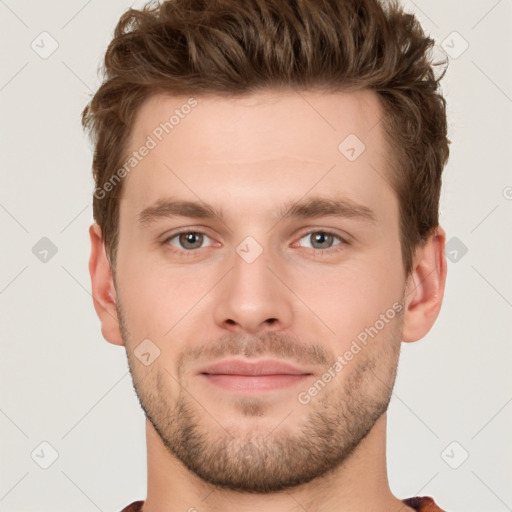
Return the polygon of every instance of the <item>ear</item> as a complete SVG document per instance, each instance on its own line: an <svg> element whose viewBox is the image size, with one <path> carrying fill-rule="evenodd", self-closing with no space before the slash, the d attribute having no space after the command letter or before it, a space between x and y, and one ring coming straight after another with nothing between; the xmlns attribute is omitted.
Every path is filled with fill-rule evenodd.
<svg viewBox="0 0 512 512"><path fill-rule="evenodd" d="M124 345L119 324L116 305L116 291L114 286L113 277L110 264L106 256L101 230L98 224L95 223L90 226L89 231L91 243L91 251L89 263L89 270L91 278L92 288L92 293L94 306L101 323L101 329L103 337L109 342L115 345Z"/></svg>
<svg viewBox="0 0 512 512"><path fill-rule="evenodd" d="M424 245L417 248L414 259L413 268L407 282L405 300L405 309L402 336L402 340L406 342L416 341L424 337L430 330L438 316L441 306L444 293L447 269L445 251L446 233L439 225L434 234L430 236Z"/></svg>

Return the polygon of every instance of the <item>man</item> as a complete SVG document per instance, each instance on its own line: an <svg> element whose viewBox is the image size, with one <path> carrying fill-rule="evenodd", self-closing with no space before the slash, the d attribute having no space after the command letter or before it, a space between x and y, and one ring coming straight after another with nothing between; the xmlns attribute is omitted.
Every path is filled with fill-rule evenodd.
<svg viewBox="0 0 512 512"><path fill-rule="evenodd" d="M395 379L401 343L424 338L439 314L446 280L445 233L437 222L441 175L449 155L445 107L428 54L434 41L426 37L415 18L397 5L370 0L173 0L122 15L105 57L105 80L83 113L83 125L90 130L95 147L93 166L95 184L90 267L94 303L106 341L125 346L135 389L147 419L148 497L123 509L130 512L217 511L440 511L431 497L396 498L389 489L386 466L386 413Z"/></svg>

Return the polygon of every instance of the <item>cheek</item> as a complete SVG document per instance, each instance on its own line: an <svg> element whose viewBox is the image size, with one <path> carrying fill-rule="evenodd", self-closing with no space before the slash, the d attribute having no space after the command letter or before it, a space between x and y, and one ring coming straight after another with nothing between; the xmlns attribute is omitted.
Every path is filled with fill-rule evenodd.
<svg viewBox="0 0 512 512"><path fill-rule="evenodd" d="M124 314L132 337L141 338L160 337L165 331L171 327L170 323L173 309L168 303L169 283L164 281L162 272L158 272L155 266L152 266L150 261L138 255L133 248L127 257L126 248L123 253L120 246L117 274L118 293L120 298Z"/></svg>
<svg viewBox="0 0 512 512"><path fill-rule="evenodd" d="M371 326L397 302L401 300L404 283L400 255L395 248L389 247L387 251L380 250L377 254L369 254L365 257L351 263L317 269L308 275L309 286L299 285L300 281L306 277L306 273L292 285L304 303L316 314L311 316L311 323L317 322L315 315L328 326L337 342L337 350L341 349L367 327Z"/></svg>
<svg viewBox="0 0 512 512"><path fill-rule="evenodd" d="M130 332L134 338L149 338L160 344L166 342L183 330L193 316L200 308L200 301L213 287L218 278L221 269L213 265L201 268L191 265L181 267L162 264L162 260L147 254L139 254L132 250L129 256L119 261L118 278L120 285L119 292Z"/></svg>

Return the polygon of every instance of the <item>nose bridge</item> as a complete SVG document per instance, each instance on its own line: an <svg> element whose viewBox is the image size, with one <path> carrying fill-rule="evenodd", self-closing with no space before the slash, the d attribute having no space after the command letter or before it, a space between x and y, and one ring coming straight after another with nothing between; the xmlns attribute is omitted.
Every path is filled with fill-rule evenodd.
<svg viewBox="0 0 512 512"><path fill-rule="evenodd" d="M231 279L231 283L232 291L248 298L252 297L256 298L260 295L270 295L272 286L275 283L271 283L272 274L268 267L271 266L272 258L268 248L264 248L252 238L241 243L236 250L236 255L233 259L233 267Z"/></svg>
<svg viewBox="0 0 512 512"><path fill-rule="evenodd" d="M274 267L275 259L268 248L259 243L255 238L248 236L236 248L232 260L232 270L225 279L218 298L215 315L218 324L227 327L254 332L266 328L270 325L280 328L287 326L291 322L292 310L291 297L285 288L270 269Z"/></svg>

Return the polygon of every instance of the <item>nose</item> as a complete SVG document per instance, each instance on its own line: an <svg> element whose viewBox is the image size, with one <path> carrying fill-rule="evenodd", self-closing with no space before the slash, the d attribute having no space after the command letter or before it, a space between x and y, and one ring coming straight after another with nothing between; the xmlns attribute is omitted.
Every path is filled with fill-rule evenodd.
<svg viewBox="0 0 512 512"><path fill-rule="evenodd" d="M276 264L265 250L258 258L250 263L235 253L233 260L233 267L217 290L215 313L215 321L221 328L234 332L244 332L254 334L270 330L283 330L291 325L293 314L293 293L283 283L283 276L277 277L281 272Z"/></svg>

